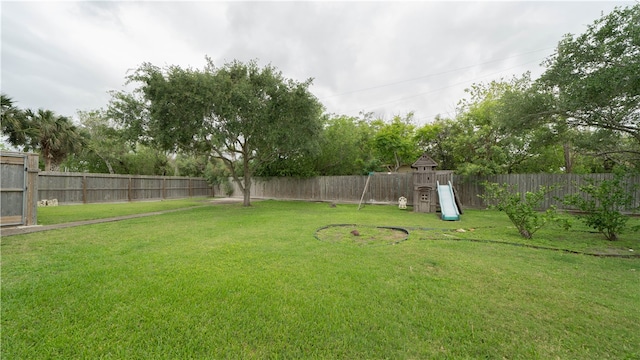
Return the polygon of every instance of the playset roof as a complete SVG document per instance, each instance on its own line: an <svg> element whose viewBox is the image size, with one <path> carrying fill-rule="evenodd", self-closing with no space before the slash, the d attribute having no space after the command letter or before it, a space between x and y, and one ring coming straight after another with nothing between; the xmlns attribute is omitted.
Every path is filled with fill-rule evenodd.
<svg viewBox="0 0 640 360"><path fill-rule="evenodd" d="M418 160L413 163L411 167L413 168L426 167L434 167L438 165L434 160L425 153Z"/></svg>

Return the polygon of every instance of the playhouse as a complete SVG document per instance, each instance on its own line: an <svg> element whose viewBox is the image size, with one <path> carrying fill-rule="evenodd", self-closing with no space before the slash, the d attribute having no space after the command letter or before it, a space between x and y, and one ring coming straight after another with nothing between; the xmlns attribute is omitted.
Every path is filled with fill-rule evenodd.
<svg viewBox="0 0 640 360"><path fill-rule="evenodd" d="M447 184L441 184L438 180L436 171L437 163L425 153L416 161L411 165L414 170L413 177L413 206L414 212L433 213L440 211L442 220L459 220L461 212L457 203L451 181L446 180Z"/></svg>
<svg viewBox="0 0 640 360"><path fill-rule="evenodd" d="M438 164L430 157L426 154L423 154L418 160L413 163L411 167L414 169L413 178L414 191L413 198L413 208L414 212L422 212L427 213L436 212L437 208L436 187L436 171L435 169Z"/></svg>

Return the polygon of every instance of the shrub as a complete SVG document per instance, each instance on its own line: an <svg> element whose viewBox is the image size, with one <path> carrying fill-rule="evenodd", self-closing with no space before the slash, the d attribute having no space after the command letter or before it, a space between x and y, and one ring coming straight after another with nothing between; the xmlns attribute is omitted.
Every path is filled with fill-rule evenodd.
<svg viewBox="0 0 640 360"><path fill-rule="evenodd" d="M633 207L633 197L626 184L627 176L623 171L619 170L614 173L613 179L597 182L591 178L584 178L587 184L579 186L580 194L576 194L566 195L563 200L564 204L574 207L584 213L577 216L588 226L602 233L608 240L613 241L617 240L620 233L625 229L628 218L622 211L633 211L638 209ZM637 227L631 229L637 231Z"/></svg>
<svg viewBox="0 0 640 360"><path fill-rule="evenodd" d="M234 189L233 185L229 179L227 178L225 178L222 183L223 192L229 197L233 195L234 191Z"/></svg>
<svg viewBox="0 0 640 360"><path fill-rule="evenodd" d="M506 184L484 182L485 194L478 196L484 199L490 208L505 212L511 221L516 227L521 235L527 239L531 239L534 233L541 228L547 223L558 219L557 214L556 207L552 206L543 212L537 211L548 192L553 191L553 187L549 187L541 186L538 191L532 192L527 192L523 195ZM564 226L569 227L568 222Z"/></svg>

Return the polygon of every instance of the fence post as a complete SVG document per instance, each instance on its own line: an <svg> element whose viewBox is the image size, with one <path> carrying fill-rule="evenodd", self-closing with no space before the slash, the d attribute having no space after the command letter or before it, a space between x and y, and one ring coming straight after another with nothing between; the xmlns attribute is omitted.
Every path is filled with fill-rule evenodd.
<svg viewBox="0 0 640 360"><path fill-rule="evenodd" d="M165 199L166 197L166 178L164 177L162 177L162 199Z"/></svg>
<svg viewBox="0 0 640 360"><path fill-rule="evenodd" d="M132 177L129 177L128 180L128 201L131 202L132 200Z"/></svg>
<svg viewBox="0 0 640 360"><path fill-rule="evenodd" d="M38 175L39 171L38 156L37 154L28 154L25 160L26 162L27 177L26 181L27 189L26 197L27 195L25 218L25 225L37 225L37 211L38 189Z"/></svg>
<svg viewBox="0 0 640 360"><path fill-rule="evenodd" d="M82 178L81 182L82 184L82 201L85 205L87 202L87 184L86 175L83 175Z"/></svg>

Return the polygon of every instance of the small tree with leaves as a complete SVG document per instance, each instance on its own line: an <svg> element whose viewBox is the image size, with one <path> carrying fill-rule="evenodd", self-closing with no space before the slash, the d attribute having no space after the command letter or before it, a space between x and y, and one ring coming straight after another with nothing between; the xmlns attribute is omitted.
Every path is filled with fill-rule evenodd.
<svg viewBox="0 0 640 360"><path fill-rule="evenodd" d="M531 239L535 232L551 221L558 221L556 207L552 206L543 212L537 211L547 194L555 188L547 186L541 186L538 191L533 192L529 191L523 194L515 190L507 184L503 184L484 182L485 194L479 195L487 203L489 208L505 212L511 221L516 227L521 235L527 239ZM567 222L564 226L568 226Z"/></svg>
<svg viewBox="0 0 640 360"><path fill-rule="evenodd" d="M571 194L564 197L564 203L569 206L576 208L583 213L577 216L588 226L603 234L607 240L613 241L617 240L619 235L625 228L629 217L622 212L625 211L636 211L640 207L634 207L632 192L636 187L627 185L627 179L628 175L622 170L616 170L612 179L603 180L598 182L592 178L584 178L586 184L579 186L580 194ZM631 231L639 231L640 227L634 227Z"/></svg>

